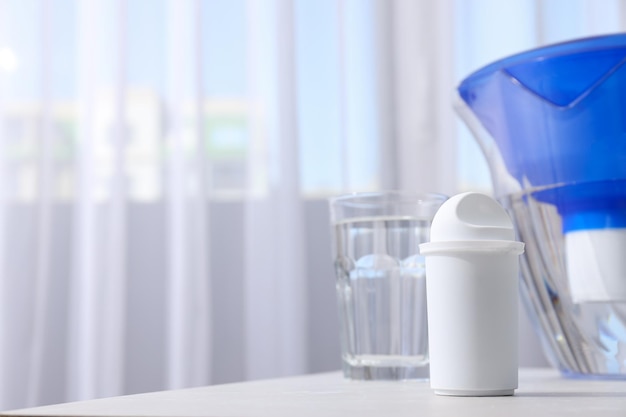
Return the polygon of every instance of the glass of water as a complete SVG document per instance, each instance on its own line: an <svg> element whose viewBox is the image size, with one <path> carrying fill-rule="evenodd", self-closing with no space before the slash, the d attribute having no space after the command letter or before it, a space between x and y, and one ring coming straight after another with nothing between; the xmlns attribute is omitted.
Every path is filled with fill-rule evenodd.
<svg viewBox="0 0 626 417"><path fill-rule="evenodd" d="M348 379L412 379L428 377L428 338L424 258L419 253L419 244L428 241L432 217L447 197L437 194L424 194L401 191L384 191L369 193L358 193L331 198L330 202L337 299L339 308L343 372Z"/></svg>

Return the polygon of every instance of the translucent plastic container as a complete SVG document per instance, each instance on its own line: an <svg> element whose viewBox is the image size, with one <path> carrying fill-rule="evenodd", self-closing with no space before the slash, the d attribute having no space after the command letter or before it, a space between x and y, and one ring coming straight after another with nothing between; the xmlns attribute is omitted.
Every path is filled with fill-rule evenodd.
<svg viewBox="0 0 626 417"><path fill-rule="evenodd" d="M479 142L490 166L496 198L506 207L514 222L520 240L526 243L526 251L521 260L522 281L521 288L522 297L540 334L547 356L565 375L576 376L626 378L626 34L619 34L578 40L536 49L500 60L473 73L459 84L457 110Z"/></svg>

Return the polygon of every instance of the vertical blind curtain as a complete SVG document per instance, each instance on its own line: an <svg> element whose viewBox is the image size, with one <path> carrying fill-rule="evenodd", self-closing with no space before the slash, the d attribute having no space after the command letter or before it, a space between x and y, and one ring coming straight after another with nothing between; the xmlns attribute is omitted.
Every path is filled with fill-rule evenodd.
<svg viewBox="0 0 626 417"><path fill-rule="evenodd" d="M482 160L451 112L450 99L455 82L477 67L506 54L548 42L624 29L626 12L623 2L562 1L368 0L0 0L0 409L334 369L340 366L329 236L324 197L340 192L400 188L451 193L483 182L475 173Z"/></svg>

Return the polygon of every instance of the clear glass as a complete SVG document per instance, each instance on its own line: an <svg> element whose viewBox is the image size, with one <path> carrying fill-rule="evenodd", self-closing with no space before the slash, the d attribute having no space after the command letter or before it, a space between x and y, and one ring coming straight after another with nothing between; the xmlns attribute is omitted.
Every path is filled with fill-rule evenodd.
<svg viewBox="0 0 626 417"><path fill-rule="evenodd" d="M562 231L562 218L555 205L542 202L541 194L547 192L545 187L541 189L533 189L500 198L501 203L507 208L516 226L521 239L526 245L520 266L523 278L520 287L522 299L540 332L545 351L553 365L565 375L575 377L626 378L626 302L615 301L597 302L577 302L572 298L566 259L565 237ZM591 185L595 188L610 186L615 189L622 189L626 184L626 180L615 180ZM548 187L557 191L568 186ZM598 280L601 276L590 276L589 280ZM623 200L626 208L626 195Z"/></svg>
<svg viewBox="0 0 626 417"><path fill-rule="evenodd" d="M447 197L436 194L423 194L395 191L353 194L331 199L330 203L336 276L336 288L340 323L343 371L346 377L354 379L412 379L428 377L428 342L425 271L423 258L419 253L419 244L428 241L432 217Z"/></svg>

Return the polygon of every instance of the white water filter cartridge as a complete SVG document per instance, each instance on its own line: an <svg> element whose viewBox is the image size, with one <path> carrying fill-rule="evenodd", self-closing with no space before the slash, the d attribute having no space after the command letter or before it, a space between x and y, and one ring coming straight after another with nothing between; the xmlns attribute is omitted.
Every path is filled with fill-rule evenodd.
<svg viewBox="0 0 626 417"><path fill-rule="evenodd" d="M626 228L598 228L600 229L576 230L565 233L565 255L571 298L574 303L601 302L626 302L626 256L624 256L624 248L626 248Z"/></svg>
<svg viewBox="0 0 626 417"><path fill-rule="evenodd" d="M513 225L505 210L489 196L477 193L464 193L451 198L439 209L432 222L430 242L420 245L421 254L426 258L426 269L430 364L430 383L436 394L464 396L491 396L512 395L518 384L518 287L519 255L523 253L524 243L515 241Z"/></svg>

